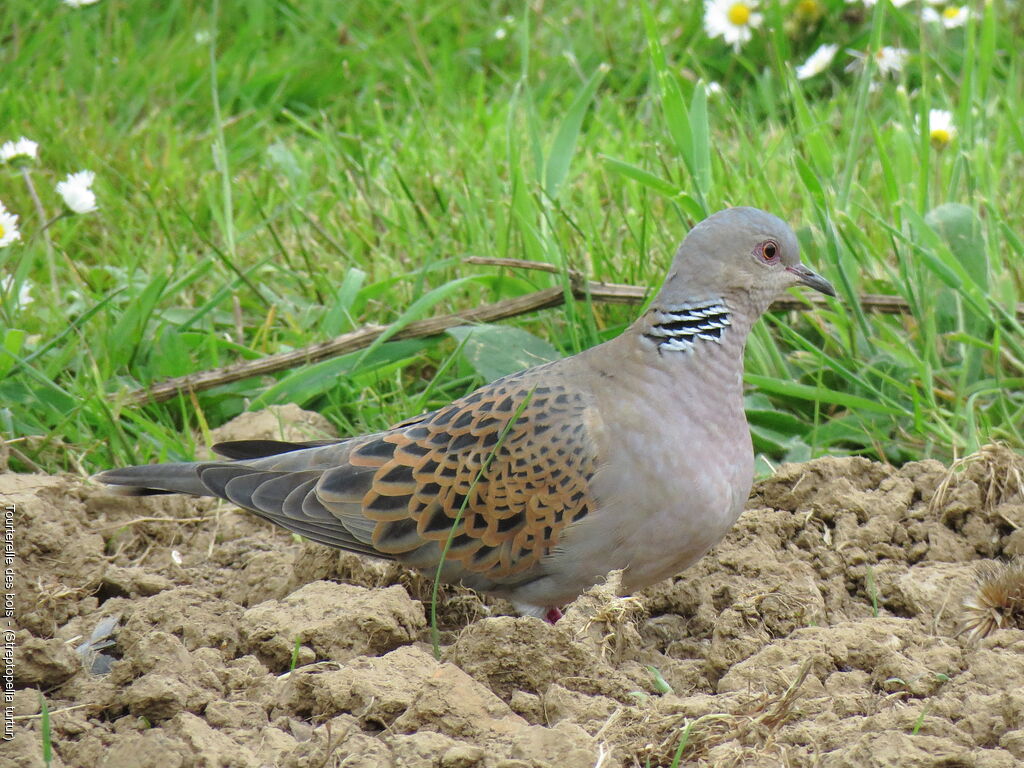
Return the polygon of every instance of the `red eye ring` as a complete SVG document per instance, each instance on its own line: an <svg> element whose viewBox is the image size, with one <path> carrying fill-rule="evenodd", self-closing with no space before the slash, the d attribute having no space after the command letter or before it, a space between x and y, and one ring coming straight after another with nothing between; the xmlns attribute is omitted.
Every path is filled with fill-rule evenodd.
<svg viewBox="0 0 1024 768"><path fill-rule="evenodd" d="M758 252L761 259L767 263L774 263L778 261L779 257L779 245L774 241L768 240L758 246Z"/></svg>

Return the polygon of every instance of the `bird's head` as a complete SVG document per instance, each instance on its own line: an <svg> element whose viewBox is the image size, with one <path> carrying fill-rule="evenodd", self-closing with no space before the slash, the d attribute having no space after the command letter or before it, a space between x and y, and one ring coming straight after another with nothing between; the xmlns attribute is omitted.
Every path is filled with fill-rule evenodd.
<svg viewBox="0 0 1024 768"><path fill-rule="evenodd" d="M779 218L756 208L734 207L715 213L692 229L677 251L672 267L656 301L663 306L684 305L692 301L724 299L737 310L744 306L756 319L783 290L795 285L806 285L832 297L837 293L828 281L800 262L799 243L791 228Z"/></svg>

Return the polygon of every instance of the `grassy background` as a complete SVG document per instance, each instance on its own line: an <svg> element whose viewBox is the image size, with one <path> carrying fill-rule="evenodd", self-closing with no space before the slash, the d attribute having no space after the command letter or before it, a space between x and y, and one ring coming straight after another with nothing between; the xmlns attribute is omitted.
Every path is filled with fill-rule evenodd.
<svg viewBox="0 0 1024 768"><path fill-rule="evenodd" d="M510 322L538 337L496 334L482 366L450 337L385 344L376 350L143 408L126 405L125 393L146 383L308 344L359 326L437 314L557 284L563 277L464 265L465 256L517 257L552 262L604 280L651 284L660 280L678 240L702 214L732 204L761 206L791 221L805 243L805 259L837 284L843 299L822 311L768 316L748 345L749 410L758 449L771 461L850 451L892 461L960 455L993 438L1024 447L1024 334L1013 313L1024 289L1022 67L1016 44L1023 31L1020 6L995 1L957 31L922 24L917 2L900 9L819 2L817 21L800 20L792 3L767 4L765 25L739 55L703 33L699 3L653 3L647 16L636 3L513 2L181 2L162 4L109 0L78 10L36 0L6 0L1 56L2 141L24 135L41 142L41 157L31 172L47 218L60 211L53 184L71 170L95 170L100 212L54 221L47 243L23 177L0 168L0 200L21 217L23 241L0 252L0 267L14 287L0 293L0 431L14 442L13 468L91 471L119 463L188 458L204 431L251 407L289 401L324 412L346 434L378 429L424 408L436 407L482 383L481 371L513 365L526 354L571 354L619 332L639 309L577 303ZM829 73L800 83L792 69L823 41L858 49L897 44L911 51L905 70L895 77L843 70L851 57L841 50ZM916 126L931 107L952 109L960 133L940 152ZM863 313L855 297L867 291L900 295L913 307L911 318ZM723 92L706 100L700 79L722 83Z"/></svg>

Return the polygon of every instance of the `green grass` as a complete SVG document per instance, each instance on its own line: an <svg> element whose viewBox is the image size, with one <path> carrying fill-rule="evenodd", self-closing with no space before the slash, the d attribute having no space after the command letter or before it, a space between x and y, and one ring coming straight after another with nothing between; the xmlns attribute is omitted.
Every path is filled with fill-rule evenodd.
<svg viewBox="0 0 1024 768"><path fill-rule="evenodd" d="M835 282L843 299L820 311L769 316L748 344L749 409L758 449L772 462L828 453L857 453L892 461L961 455L994 438L1024 447L1024 334L1013 313L1024 292L1022 84L1020 9L989 3L960 30L920 23L917 6L863 8L826 0L817 24L795 23L791 4L765 5L766 23L739 55L704 33L698 3L581 4L552 0L539 13L515 3L395 2L181 2L161 6L109 0L82 9L7 0L2 48L3 141L25 135L41 143L41 158L30 171L48 219L60 211L52 185L70 171L95 170L100 212L58 219L48 229L52 258L25 181L17 170L0 167L0 201L21 218L23 241L0 251L0 270L14 285L0 291L0 431L14 442L13 468L92 471L115 464L188 458L201 434L252 405L291 401L324 412L345 434L379 429L418 410L438 406L478 385L483 377L455 338L381 342L375 349L268 379L252 379L160 405L129 406L125 394L149 382L290 349L370 323L404 322L554 285L567 285L567 275L523 274L460 263L471 255L528 258L582 270L598 280L651 284L660 280L679 239L701 215L733 203L765 207L792 222L805 245L805 259ZM567 356L619 332L637 309L573 302L514 322ZM911 53L901 74L846 73L844 50L826 74L798 82L792 69L823 41L864 50L870 43L905 46ZM931 107L952 109L959 135L941 152L916 128ZM855 299L867 292L901 295L914 311L910 318L870 314ZM722 83L723 93L706 98L698 79ZM25 284L33 301L19 305L17 289Z"/></svg>
<svg viewBox="0 0 1024 768"><path fill-rule="evenodd" d="M877 619L879 615L878 600L878 591L873 569L869 564L866 569L866 587L872 608L872 616Z"/></svg>
<svg viewBox="0 0 1024 768"><path fill-rule="evenodd" d="M52 731L49 708L48 704L44 696L40 693L39 698L41 718L41 748L43 763L48 768L52 763L52 754L53 750L52 739Z"/></svg>

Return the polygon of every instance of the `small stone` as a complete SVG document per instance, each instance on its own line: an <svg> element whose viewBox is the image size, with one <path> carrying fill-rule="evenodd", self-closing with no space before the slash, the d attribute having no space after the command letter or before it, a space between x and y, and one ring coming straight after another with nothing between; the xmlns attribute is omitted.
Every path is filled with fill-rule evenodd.
<svg viewBox="0 0 1024 768"><path fill-rule="evenodd" d="M317 658L344 662L361 655L379 655L417 639L426 626L422 604L411 599L402 587L394 586L381 590L371 590L352 585L318 581L306 585L283 599L267 601L247 610L242 617L239 629L246 648L263 660L275 671L284 673L289 667L296 639L314 650Z"/></svg>
<svg viewBox="0 0 1024 768"><path fill-rule="evenodd" d="M144 676L132 683L125 693L124 700L130 712L136 716L145 717L152 722L169 719L185 709L188 703L191 692L186 684L172 676L153 673Z"/></svg>
<svg viewBox="0 0 1024 768"><path fill-rule="evenodd" d="M14 715L24 717L34 715L40 713L40 692L33 688L25 688L14 691L13 698Z"/></svg>
<svg viewBox="0 0 1024 768"><path fill-rule="evenodd" d="M467 744L459 744L449 748L441 757L441 768L474 768L483 762L486 754L484 749L479 747Z"/></svg>
<svg viewBox="0 0 1024 768"><path fill-rule="evenodd" d="M1006 733L1001 736L999 740L999 746L1001 747L1018 759L1024 761L1024 730L1018 729Z"/></svg>
<svg viewBox="0 0 1024 768"><path fill-rule="evenodd" d="M31 636L16 642L14 652L14 682L17 687L27 686L43 688L52 688L66 681L82 668L81 660L70 645L59 639L43 639Z"/></svg>

